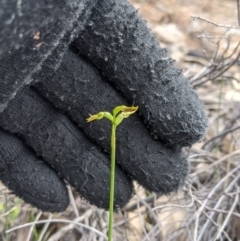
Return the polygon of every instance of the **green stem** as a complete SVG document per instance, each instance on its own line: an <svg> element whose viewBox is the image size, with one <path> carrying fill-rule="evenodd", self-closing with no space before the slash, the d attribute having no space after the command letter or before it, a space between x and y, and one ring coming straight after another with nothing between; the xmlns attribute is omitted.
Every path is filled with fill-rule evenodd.
<svg viewBox="0 0 240 241"><path fill-rule="evenodd" d="M114 194L115 176L115 161L116 143L116 127L114 123L112 123L111 143L111 171L110 188L110 195L109 212L109 219L108 236L108 241L111 241L112 239L112 234L113 220L114 202Z"/></svg>
<svg viewBox="0 0 240 241"><path fill-rule="evenodd" d="M111 166L110 189L109 208L109 215L108 236L108 241L112 241L113 218L114 204L114 195L115 175L115 163L116 143L116 127L121 123L124 118L128 118L129 116L137 111L138 107L136 106L129 107L122 105L123 106L118 106L114 108L112 115L108 112L99 112L98 114L92 115L91 114L89 118L87 118L87 122L92 122L90 121L98 120L103 118L107 118L112 123L111 144Z"/></svg>

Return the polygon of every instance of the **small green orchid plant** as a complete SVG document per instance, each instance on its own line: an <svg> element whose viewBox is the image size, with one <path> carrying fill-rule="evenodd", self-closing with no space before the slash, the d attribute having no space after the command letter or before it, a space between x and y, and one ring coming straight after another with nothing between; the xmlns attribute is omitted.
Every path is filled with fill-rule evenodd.
<svg viewBox="0 0 240 241"><path fill-rule="evenodd" d="M115 166L116 146L116 127L121 123L124 118L127 118L138 110L138 107L134 107L133 105L132 107L122 106L124 105L115 107L112 114L108 112L99 112L98 114L92 115L91 114L89 118L87 118L87 122L91 122L95 120L99 120L103 118L107 118L112 124L111 139L111 168L110 187L110 191L109 210L109 216L108 237L108 241L111 241L112 239L113 216L114 204L114 197L115 177Z"/></svg>

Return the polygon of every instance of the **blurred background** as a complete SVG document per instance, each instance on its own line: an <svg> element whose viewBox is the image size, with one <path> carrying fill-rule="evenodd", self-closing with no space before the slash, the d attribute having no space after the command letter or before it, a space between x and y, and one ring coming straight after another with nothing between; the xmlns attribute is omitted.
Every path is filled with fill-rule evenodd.
<svg viewBox="0 0 240 241"><path fill-rule="evenodd" d="M184 74L189 80L203 102L209 119L209 126L207 134L201 142L196 144L190 149L185 149L190 165L190 173L185 185L178 193L174 193L166 197L160 197L156 194L148 192L137 184L135 185L136 193L129 204L115 215L114 240L118 241L212 241L240 241L240 72L239 49L240 33L237 1L233 0L129 0L143 17L158 39L162 47L166 48L170 56L176 60L176 66L182 69ZM107 240L103 237L107 232L107 213L88 204L77 195L73 190L69 190L71 204L65 212L57 214L43 213L20 200L10 193L4 186L0 184L0 241L84 241ZM30 223L40 221L37 225ZM16 226L18 230L10 230Z"/></svg>

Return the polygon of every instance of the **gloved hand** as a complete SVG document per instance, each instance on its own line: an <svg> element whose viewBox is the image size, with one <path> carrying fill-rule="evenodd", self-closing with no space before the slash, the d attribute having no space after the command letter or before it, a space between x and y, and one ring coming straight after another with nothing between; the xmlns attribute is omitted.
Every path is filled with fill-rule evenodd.
<svg viewBox="0 0 240 241"><path fill-rule="evenodd" d="M3 111L0 115L0 179L15 193L26 201L45 211L63 211L67 206L69 201L65 184L65 180L78 191L82 197L98 207L107 208L109 196L110 161L110 123L103 120L90 124L85 122L88 115L103 111L111 111L116 105L139 105L139 113L124 121L117 129L117 159L115 198L115 207L123 207L132 196L132 178L149 190L163 194L177 190L184 182L188 169L186 158L181 151L181 147L191 145L202 137L206 128L206 117L198 97L180 71L173 66L173 61L167 57L165 50L161 48L155 38L130 4L124 1L110 0L76 1L74 5L67 2L53 0L47 3L39 3L29 0L22 1L14 16L4 14L13 12L12 4L17 0L12 0L0 4L4 11L0 17L1 22L5 23L0 31L1 36L7 36L0 39L0 104Z"/></svg>

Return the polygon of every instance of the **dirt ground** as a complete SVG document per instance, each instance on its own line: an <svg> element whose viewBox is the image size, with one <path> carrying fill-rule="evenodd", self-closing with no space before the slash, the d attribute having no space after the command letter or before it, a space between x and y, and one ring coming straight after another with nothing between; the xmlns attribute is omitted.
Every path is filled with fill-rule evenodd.
<svg viewBox="0 0 240 241"><path fill-rule="evenodd" d="M204 50L214 52L214 48L206 38L199 38L199 36L221 36L226 32L225 28L216 27L203 21L193 20L193 16L200 16L215 23L233 26L238 26L237 2L233 0L215 0L211 1L205 0L201 1L193 0L179 0L181 1L173 0L166 1L158 0L131 0L130 2L138 9L143 18L147 20L149 26L157 36L162 46L166 46L171 56L180 62L189 51L200 51ZM240 36L239 30L233 30L228 33L237 43Z"/></svg>

